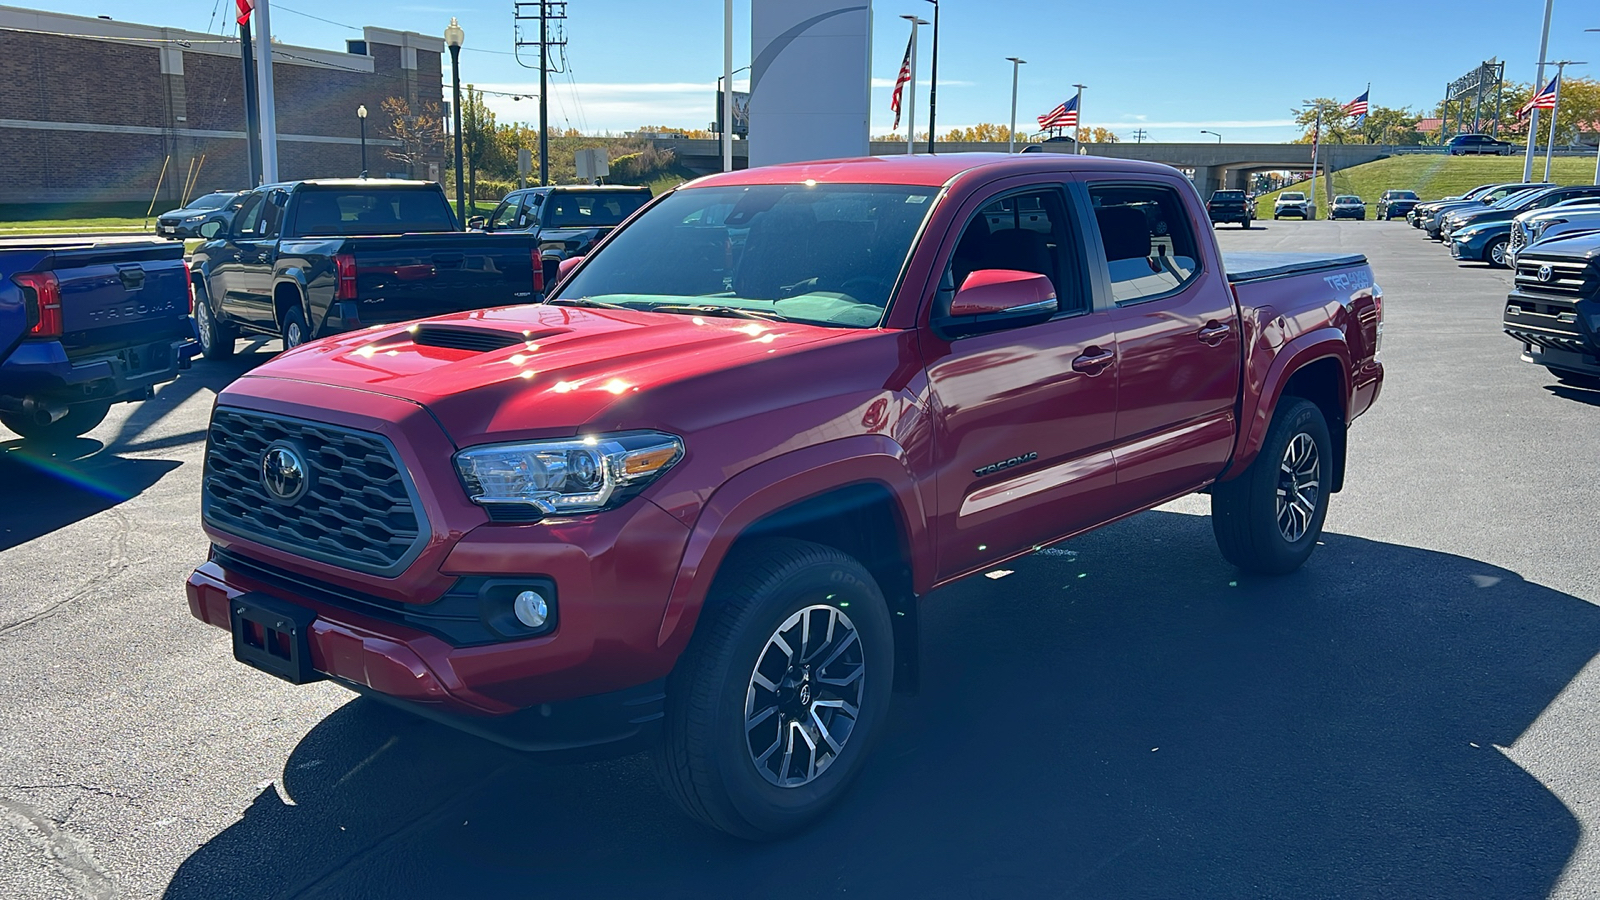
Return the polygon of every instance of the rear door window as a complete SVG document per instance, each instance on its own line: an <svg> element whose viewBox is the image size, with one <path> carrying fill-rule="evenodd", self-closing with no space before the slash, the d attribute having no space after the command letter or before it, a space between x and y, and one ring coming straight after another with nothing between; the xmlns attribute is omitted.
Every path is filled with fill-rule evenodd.
<svg viewBox="0 0 1600 900"><path fill-rule="evenodd" d="M1114 301L1119 304L1132 303L1164 296L1180 290L1199 275L1197 246L1185 207L1175 189L1157 184L1096 184L1088 187L1094 220L1101 239L1100 245Z"/></svg>

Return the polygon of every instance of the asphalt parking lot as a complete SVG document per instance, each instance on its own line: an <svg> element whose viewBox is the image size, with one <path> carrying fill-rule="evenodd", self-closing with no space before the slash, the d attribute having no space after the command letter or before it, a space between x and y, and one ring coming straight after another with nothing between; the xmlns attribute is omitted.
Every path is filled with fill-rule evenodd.
<svg viewBox="0 0 1600 900"><path fill-rule="evenodd" d="M225 364L201 362L145 404L119 407L93 435L56 457L33 456L0 431L0 898L801 896L936 897L1579 897L1600 894L1600 666L1600 581L1593 513L1600 505L1600 393L1565 387L1524 362L1497 325L1509 274L1463 264L1401 222L1267 222L1218 229L1225 249L1366 252L1386 293L1385 392L1351 432L1350 474L1327 519L1325 542L1303 570L1283 579L1241 578L1215 551L1204 498L1195 496L1013 563L1010 577L972 580L925 598L923 692L897 699L888 734L847 801L817 828L785 843L751 846L689 825L657 790L642 758L550 767L385 709L328 684L294 688L232 662L226 634L189 618L181 583L206 550L197 515L206 414L215 391L269 354L266 345Z"/></svg>

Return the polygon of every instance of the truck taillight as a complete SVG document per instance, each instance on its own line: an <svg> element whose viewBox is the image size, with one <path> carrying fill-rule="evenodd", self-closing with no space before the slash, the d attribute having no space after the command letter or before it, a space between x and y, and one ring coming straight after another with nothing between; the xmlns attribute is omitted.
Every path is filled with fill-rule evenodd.
<svg viewBox="0 0 1600 900"><path fill-rule="evenodd" d="M530 251L532 274L532 289L535 294L542 295L545 288L545 282L542 258L538 247L534 246Z"/></svg>
<svg viewBox="0 0 1600 900"><path fill-rule="evenodd" d="M192 316L194 312L194 295L192 271L187 261L182 263L186 284L186 292L188 296L189 304L189 314Z"/></svg>
<svg viewBox="0 0 1600 900"><path fill-rule="evenodd" d="M336 254L333 259L335 267L337 283L335 300L357 300L357 269L355 257L351 254Z"/></svg>
<svg viewBox="0 0 1600 900"><path fill-rule="evenodd" d="M59 281L53 272L25 273L14 276L12 280L22 291L29 325L27 337L56 338L62 336L63 326L60 286Z"/></svg>

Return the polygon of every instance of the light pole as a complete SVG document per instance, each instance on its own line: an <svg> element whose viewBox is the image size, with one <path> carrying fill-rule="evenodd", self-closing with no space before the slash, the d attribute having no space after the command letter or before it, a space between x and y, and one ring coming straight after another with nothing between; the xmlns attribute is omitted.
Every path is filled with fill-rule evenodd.
<svg viewBox="0 0 1600 900"><path fill-rule="evenodd" d="M929 122L929 134L927 152L931 154L935 152L936 124L937 70L939 42L939 0L926 0L934 5L934 13L932 38L933 44L931 58L930 87Z"/></svg>
<svg viewBox="0 0 1600 900"><path fill-rule="evenodd" d="M917 42L918 26L930 24L914 15L900 15L911 23L911 31L909 61L909 83L904 106L907 114L907 156L915 153L915 143L914 110L917 61Z"/></svg>
<svg viewBox="0 0 1600 900"><path fill-rule="evenodd" d="M463 163L461 100L459 69L459 53L464 40L464 30L460 27L456 18L452 18L444 33L444 39L450 51L452 70L453 102L452 106L454 138L455 174L458 219L461 227L465 227L466 216L465 211L464 161Z"/></svg>
<svg viewBox="0 0 1600 900"><path fill-rule="evenodd" d="M1015 153L1015 132L1018 89L1018 74L1020 65L1027 61L1017 57L1006 58L1013 63L1013 80L1011 100L1011 112L1008 136L1008 153Z"/></svg>
<svg viewBox="0 0 1600 900"><path fill-rule="evenodd" d="M1596 170L1593 184L1600 185L1600 140L1597 140L1596 165ZM1600 29L1585 29L1586 32L1600 32Z"/></svg>
<svg viewBox="0 0 1600 900"><path fill-rule="evenodd" d="M1544 69L1554 0L1546 0L1543 21L1543 25L1534 90L1535 97L1542 90ZM1538 131L1539 109L1536 107L1531 110L1523 176L1523 183L1531 182L1534 147Z"/></svg>
<svg viewBox="0 0 1600 900"><path fill-rule="evenodd" d="M717 82L718 104L722 130L719 134L719 141L723 139L723 135L727 135L728 146L723 171L732 171L731 158L731 145L733 130L732 114L733 106L731 98L733 94L731 76L748 70L752 67L748 65L731 71L727 75L726 95L724 95L724 75L718 75Z"/></svg>
<svg viewBox="0 0 1600 900"><path fill-rule="evenodd" d="M365 129L365 123L368 115L368 111L364 104L358 106L357 114L360 125L361 145L361 177L364 178L368 177L367 153Z"/></svg>
<svg viewBox="0 0 1600 900"><path fill-rule="evenodd" d="M1217 139L1219 146L1222 142L1222 136L1218 133L1214 131L1204 129L1200 129L1200 133L1214 135Z"/></svg>
<svg viewBox="0 0 1600 900"><path fill-rule="evenodd" d="M722 161L722 171L727 172L733 171L732 127L733 110L732 95L733 57L733 0L725 0L724 8L723 61L723 79L727 87L721 98L721 117L724 124L723 131L720 136Z"/></svg>
<svg viewBox="0 0 1600 900"><path fill-rule="evenodd" d="M1587 63L1568 60L1561 60L1548 63L1541 62L1541 66L1545 64L1552 64L1557 66L1556 89L1550 116L1550 125L1546 148L1545 165L1543 180L1548 182L1552 163L1553 147L1556 134L1556 128L1560 105L1563 84L1564 68L1568 65L1583 65Z"/></svg>

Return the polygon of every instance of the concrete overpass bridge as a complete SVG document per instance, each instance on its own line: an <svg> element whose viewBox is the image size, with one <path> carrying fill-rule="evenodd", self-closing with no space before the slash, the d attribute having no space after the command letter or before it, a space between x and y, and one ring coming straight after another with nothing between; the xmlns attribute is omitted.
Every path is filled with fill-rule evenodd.
<svg viewBox="0 0 1600 900"><path fill-rule="evenodd" d="M1251 173L1275 170L1309 170L1313 148L1308 144L1228 143L1204 142L1200 143L1118 143L1085 145L1089 155L1164 163L1193 173L1193 180L1203 197L1220 188L1247 189ZM1319 148L1319 163L1330 172L1398 154L1418 152L1416 147L1358 144L1328 144ZM660 149L671 149L686 167L702 175L721 171L720 144L714 139L657 139L652 142ZM1006 152L1006 143L940 143L936 145L937 152ZM872 155L897 155L905 152L904 142L871 142ZM1031 145L1043 152L1073 153L1074 146L1069 140ZM744 141L734 141L734 162L736 169L745 167L746 147Z"/></svg>

